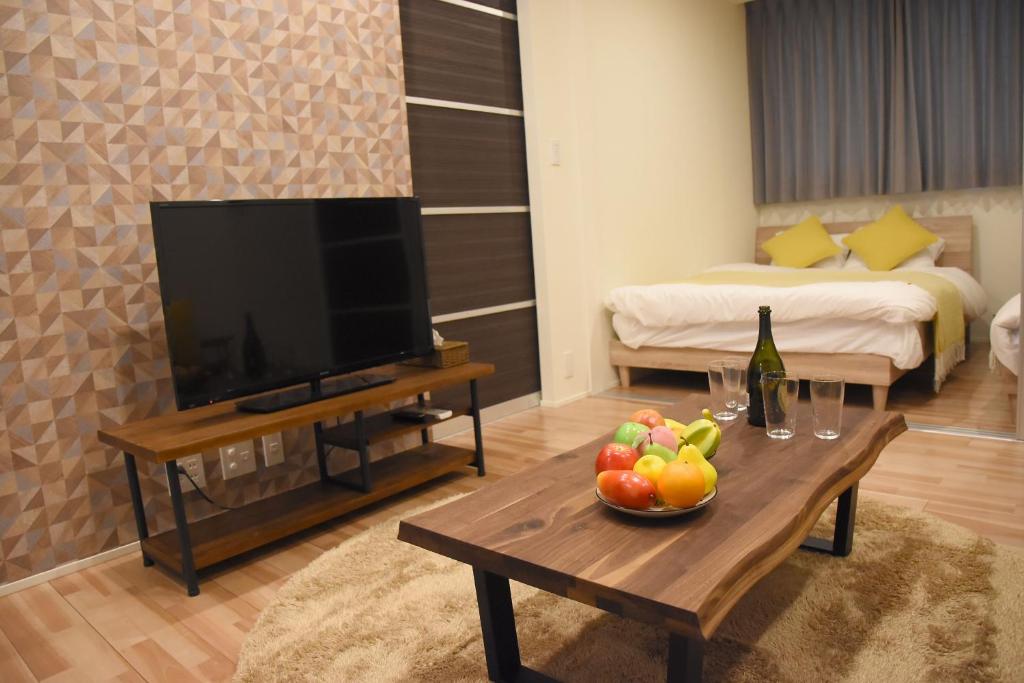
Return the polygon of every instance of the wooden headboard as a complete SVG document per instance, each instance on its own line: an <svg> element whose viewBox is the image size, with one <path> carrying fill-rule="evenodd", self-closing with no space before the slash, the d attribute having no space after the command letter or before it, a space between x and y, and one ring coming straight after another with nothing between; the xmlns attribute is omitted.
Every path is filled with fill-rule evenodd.
<svg viewBox="0 0 1024 683"><path fill-rule="evenodd" d="M973 222L971 216L915 217L918 223L946 241L946 245L936 264L942 266L957 267L969 273L973 272ZM756 229L755 261L760 264L769 264L771 259L761 248L762 243L779 232L792 226L764 226ZM825 228L832 234L852 232L859 227L873 221L867 220L833 223L824 223Z"/></svg>

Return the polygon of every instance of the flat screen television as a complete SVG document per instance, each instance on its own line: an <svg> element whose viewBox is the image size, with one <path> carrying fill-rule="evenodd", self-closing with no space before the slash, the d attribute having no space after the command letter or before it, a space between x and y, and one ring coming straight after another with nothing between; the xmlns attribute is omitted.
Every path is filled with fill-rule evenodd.
<svg viewBox="0 0 1024 683"><path fill-rule="evenodd" d="M308 382L306 401L361 387L350 383L332 392L321 379L432 352L432 335L426 283L419 199L399 198L163 202L150 203L155 247L174 389L179 410ZM242 409L271 410L303 402L301 392L294 392L288 400L240 403Z"/></svg>

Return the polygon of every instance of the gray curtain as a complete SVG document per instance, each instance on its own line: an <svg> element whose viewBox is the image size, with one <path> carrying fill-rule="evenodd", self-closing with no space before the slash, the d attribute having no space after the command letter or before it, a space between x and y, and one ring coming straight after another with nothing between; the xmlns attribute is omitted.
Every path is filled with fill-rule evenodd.
<svg viewBox="0 0 1024 683"><path fill-rule="evenodd" d="M1021 184L1024 121L1022 51L1024 19L1023 0L755 0L746 6L755 202L759 204L832 198Z"/></svg>

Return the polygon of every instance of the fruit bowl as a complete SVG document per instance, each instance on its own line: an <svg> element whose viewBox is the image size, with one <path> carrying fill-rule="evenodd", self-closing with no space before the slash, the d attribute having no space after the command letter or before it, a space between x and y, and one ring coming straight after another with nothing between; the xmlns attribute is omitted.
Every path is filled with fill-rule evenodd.
<svg viewBox="0 0 1024 683"><path fill-rule="evenodd" d="M700 500L696 505L686 508L680 508L668 505L656 506L644 509L627 508L616 504L605 498L599 490L595 488L595 493L598 500L610 508L632 516L648 518L666 518L684 515L700 509L708 505L717 496L717 487L715 487Z"/></svg>

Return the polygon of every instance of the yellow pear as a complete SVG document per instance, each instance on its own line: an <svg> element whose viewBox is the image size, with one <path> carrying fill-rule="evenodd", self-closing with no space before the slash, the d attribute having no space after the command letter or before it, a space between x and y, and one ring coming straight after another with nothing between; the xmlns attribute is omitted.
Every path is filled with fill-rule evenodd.
<svg viewBox="0 0 1024 683"><path fill-rule="evenodd" d="M700 448L691 444L685 444L680 449L678 453L678 460L684 460L697 466L701 471L704 476L705 482L705 496L713 490L717 484L718 474L716 469L704 456Z"/></svg>

